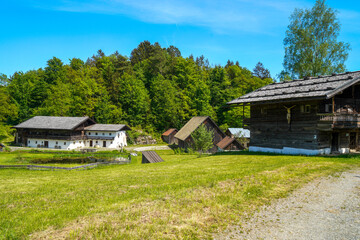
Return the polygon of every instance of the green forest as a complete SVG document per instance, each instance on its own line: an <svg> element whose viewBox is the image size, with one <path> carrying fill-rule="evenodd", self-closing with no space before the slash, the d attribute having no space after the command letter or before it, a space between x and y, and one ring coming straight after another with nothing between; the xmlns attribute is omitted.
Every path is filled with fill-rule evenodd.
<svg viewBox="0 0 360 240"><path fill-rule="evenodd" d="M100 50L85 62L77 58L70 59L69 64L65 64L59 59L55 57L47 61L46 67L25 72L15 72L11 77L1 76L0 97L0 119L2 135L9 130L9 126L15 125L36 115L51 116L88 116L100 123L125 123L135 128L140 128L146 131L159 133L171 127L180 128L191 118L198 115L209 115L221 126L241 127L243 111L241 107L230 108L226 107L226 102L252 91L273 81L268 70L259 62L252 71L229 60L226 66L212 66L204 56L196 57L183 57L178 48L171 46L165 49L157 43L152 44L148 41L143 41L131 53L130 57L122 55L117 52L107 56Z"/></svg>

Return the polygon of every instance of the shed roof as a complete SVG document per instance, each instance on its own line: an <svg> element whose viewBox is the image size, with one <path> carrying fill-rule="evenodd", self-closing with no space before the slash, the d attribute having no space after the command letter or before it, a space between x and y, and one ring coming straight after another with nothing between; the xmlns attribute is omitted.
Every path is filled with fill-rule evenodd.
<svg viewBox="0 0 360 240"><path fill-rule="evenodd" d="M13 127L16 128L21 128L40 129L44 129L65 130L72 130L79 126L81 124L88 120L95 122L88 117L65 117L43 116L36 116L34 117L29 119Z"/></svg>
<svg viewBox="0 0 360 240"><path fill-rule="evenodd" d="M154 151L145 151L143 152L142 153L142 163L151 163L164 162L162 158Z"/></svg>
<svg viewBox="0 0 360 240"><path fill-rule="evenodd" d="M94 124L89 126L88 125L85 129L85 130L96 131L112 131L114 132L122 130L131 130L131 128L124 124Z"/></svg>
<svg viewBox="0 0 360 240"><path fill-rule="evenodd" d="M168 136L174 132L175 131L177 131L177 129L173 128L171 128L169 129L162 134L162 136Z"/></svg>
<svg viewBox="0 0 360 240"><path fill-rule="evenodd" d="M280 82L270 84L240 97L229 102L226 104L255 103L259 103L271 101L291 101L313 99L327 99L332 97L347 88L359 82L360 80L360 70L355 72L350 72L339 74L306 78L298 80Z"/></svg>
<svg viewBox="0 0 360 240"><path fill-rule="evenodd" d="M217 126L213 120L208 116L196 116L191 119L176 133L175 138L179 139L183 141L189 137L193 131L194 131L204 122L208 119L216 126Z"/></svg>
<svg viewBox="0 0 360 240"><path fill-rule="evenodd" d="M234 138L232 138L228 136L226 136L226 137L222 139L219 143L215 144L220 148L223 149L227 148L230 144L234 142L234 141L240 145L240 143Z"/></svg>
<svg viewBox="0 0 360 240"><path fill-rule="evenodd" d="M228 128L229 131L232 135L245 137L246 138L250 138L250 130L242 128Z"/></svg>

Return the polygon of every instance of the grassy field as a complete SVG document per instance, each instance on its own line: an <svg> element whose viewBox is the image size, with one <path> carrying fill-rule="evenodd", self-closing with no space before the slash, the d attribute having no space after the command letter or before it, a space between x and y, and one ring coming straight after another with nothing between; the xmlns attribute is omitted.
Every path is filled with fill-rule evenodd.
<svg viewBox="0 0 360 240"><path fill-rule="evenodd" d="M75 171L32 171L24 169L0 169L0 239L37 239L41 238L96 239L184 239L211 238L213 233L224 230L228 225L240 223L262 205L270 203L273 199L284 197L296 188L317 177L335 173L360 166L360 158L355 156L335 157L312 157L245 154L228 154L199 157L195 155L175 155L170 151L158 151L165 161L164 163L140 165L141 156L133 158L132 164L117 166L104 166L89 170ZM0 157L0 164L17 162L20 154L28 158L34 157L29 153L2 153ZM52 157L51 153L43 153L42 157Z"/></svg>

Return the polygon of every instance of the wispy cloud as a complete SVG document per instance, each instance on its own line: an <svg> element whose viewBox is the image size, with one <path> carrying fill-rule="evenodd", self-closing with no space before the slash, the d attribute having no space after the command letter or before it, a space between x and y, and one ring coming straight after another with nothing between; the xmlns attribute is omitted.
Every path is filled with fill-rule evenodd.
<svg viewBox="0 0 360 240"><path fill-rule="evenodd" d="M271 34L273 28L286 25L288 17L295 7L303 7L310 4L304 0L279 0L275 1L261 0L256 1L250 0L234 0L230 1L210 0L206 1L196 0L191 1L169 0L148 1L144 0L131 1L127 0L91 0L86 2L74 0L61 0L59 1L51 1L49 8L59 11L78 12L88 12L106 14L122 14L146 22L164 24L183 24L207 27L217 32L224 33L231 31L242 31L256 33L264 33Z"/></svg>

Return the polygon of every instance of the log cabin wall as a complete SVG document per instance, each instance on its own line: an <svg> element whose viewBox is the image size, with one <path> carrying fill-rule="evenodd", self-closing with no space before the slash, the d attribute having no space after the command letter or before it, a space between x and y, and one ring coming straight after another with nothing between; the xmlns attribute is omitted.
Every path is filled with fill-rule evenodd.
<svg viewBox="0 0 360 240"><path fill-rule="evenodd" d="M317 115L319 103L318 101L309 101L305 102L283 103L272 104L256 105L251 105L251 115L249 127L251 132L250 146L269 148L275 148L280 149L284 147L308 149L315 150L319 148L318 133L316 128L318 119ZM287 109L284 107L291 108L291 119L290 124L288 124L287 113ZM320 139L322 145L327 146L325 138Z"/></svg>

